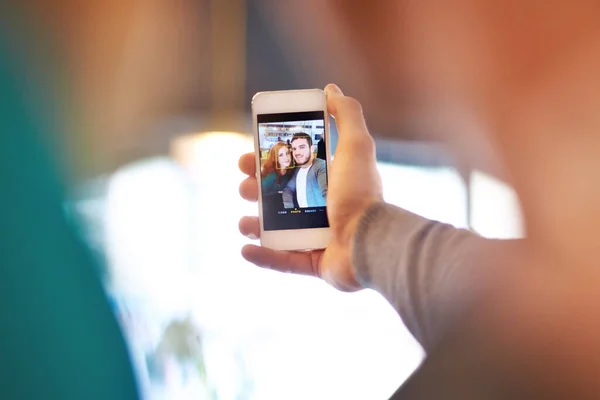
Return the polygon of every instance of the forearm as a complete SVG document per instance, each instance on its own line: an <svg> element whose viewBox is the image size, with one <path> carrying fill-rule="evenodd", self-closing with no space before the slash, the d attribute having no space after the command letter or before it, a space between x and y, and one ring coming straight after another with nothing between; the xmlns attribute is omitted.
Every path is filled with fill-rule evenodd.
<svg viewBox="0 0 600 400"><path fill-rule="evenodd" d="M381 203L368 209L359 223L353 250L353 263L357 279L365 286L377 290L388 300L401 316L406 326L427 351L441 338L453 321L489 282L496 265L476 265L477 254L484 248L507 245L510 241L487 240L469 231L424 218L388 204Z"/></svg>

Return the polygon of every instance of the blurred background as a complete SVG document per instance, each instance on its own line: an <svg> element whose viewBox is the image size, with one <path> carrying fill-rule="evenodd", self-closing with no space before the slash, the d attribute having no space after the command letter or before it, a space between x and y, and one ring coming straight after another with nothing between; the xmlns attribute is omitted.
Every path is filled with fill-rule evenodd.
<svg viewBox="0 0 600 400"><path fill-rule="evenodd" d="M335 81L345 92L361 101L368 124L377 144L379 165L386 200L423 216L472 229L487 237L509 238L523 236L519 205L512 189L500 179L492 151L481 153L490 168L478 168L450 152L434 132L411 125L397 109L411 100L400 88L409 83L384 81L377 72L391 67L398 51L379 46L381 20L394 17L380 1L367 8L345 2L316 0L171 0L91 1L59 0L51 2L27 1L15 13L13 34L27 46L36 76L58 95L55 113L62 122L72 187L70 207L84 220L86 238L105 266L101 276L127 338L139 381L146 399L387 399L420 363L423 353L393 309L376 292L340 293L318 280L257 269L240 258L240 248L249 241L238 233L237 224L242 215L257 215L257 205L241 200L237 188L243 177L236 166L240 154L253 151L250 100L256 91L323 87ZM389 64L371 62L382 51L390 58ZM357 37L352 27L358 26L369 35ZM332 125L332 149L334 154L337 131Z"/></svg>

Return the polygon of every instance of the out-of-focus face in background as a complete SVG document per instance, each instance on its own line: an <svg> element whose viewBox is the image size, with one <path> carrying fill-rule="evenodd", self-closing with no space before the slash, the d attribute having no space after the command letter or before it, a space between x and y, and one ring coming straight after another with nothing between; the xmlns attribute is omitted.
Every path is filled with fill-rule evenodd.
<svg viewBox="0 0 600 400"><path fill-rule="evenodd" d="M593 116L600 106L597 94L600 89L599 67L600 27L596 21L600 11L600 3L586 0L571 2L517 1L499 2L472 0L446 2L428 1L383 1L353 2L333 1L338 16L335 20L345 31L346 46L367 62L360 65L364 70L365 81L376 81L378 93L398 105L406 127L442 137L467 159L485 164L490 155L486 142L507 170L506 176L519 192L531 235L547 236L552 230L556 236L547 239L557 248L574 239L565 237L564 232L581 231L582 227L590 224L584 216L576 217L573 209L584 215L595 209L594 200L599 198L591 183L597 181L594 153L600 148L600 142L593 126L600 126ZM563 234L553 228L561 226Z"/></svg>
<svg viewBox="0 0 600 400"><path fill-rule="evenodd" d="M425 1L396 1L348 2L331 0L334 23L347 43L339 44L360 59L365 84L376 88L379 95L395 101L403 107L404 115L411 124L427 124L431 117L464 109L485 118L494 119L492 109L502 113L511 112L526 99L530 98L535 90L561 78L556 74L568 69L569 60L579 56L577 47L583 48L592 35L599 31L595 22L600 6L597 2L584 0L568 4L527 1L492 2L477 0L443 2ZM500 138L510 132L496 132Z"/></svg>

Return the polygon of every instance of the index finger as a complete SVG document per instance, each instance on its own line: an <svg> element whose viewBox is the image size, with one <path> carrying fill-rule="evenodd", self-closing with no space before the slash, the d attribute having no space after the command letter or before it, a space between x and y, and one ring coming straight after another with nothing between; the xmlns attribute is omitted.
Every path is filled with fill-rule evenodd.
<svg viewBox="0 0 600 400"><path fill-rule="evenodd" d="M307 251L303 252L283 251L274 250L254 245L247 245L242 248L242 256L248 261L260 267L285 272L320 277L320 260L323 253L323 250Z"/></svg>
<svg viewBox="0 0 600 400"><path fill-rule="evenodd" d="M250 176L254 176L256 172L256 161L255 157L256 157L254 153L248 153L241 156L238 164L241 171L246 174Z"/></svg>
<svg viewBox="0 0 600 400"><path fill-rule="evenodd" d="M370 136L365 122L361 104L355 99L344 95L337 85L333 84L329 84L325 89L327 96L327 101L328 111L335 119L341 139L342 134L347 135Z"/></svg>

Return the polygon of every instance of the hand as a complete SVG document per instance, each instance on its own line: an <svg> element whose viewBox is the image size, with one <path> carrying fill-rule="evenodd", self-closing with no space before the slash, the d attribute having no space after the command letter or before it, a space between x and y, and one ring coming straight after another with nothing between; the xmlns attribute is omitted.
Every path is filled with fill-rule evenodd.
<svg viewBox="0 0 600 400"><path fill-rule="evenodd" d="M381 180L376 167L375 144L367 129L360 104L354 99L345 96L336 85L330 84L326 88L328 111L336 120L339 136L336 154L329 173L329 187L327 199L327 210L333 239L327 249L304 252L294 252L278 251L249 244L242 249L243 257L256 265L280 271L311 275L322 278L336 288L346 291L358 290L362 288L355 276L352 264L352 255L353 241L359 220L365 210L375 203L383 201ZM240 169L249 176L240 184L240 193L243 198L252 201L258 201L258 183L255 177L255 153L249 153L241 157L239 163ZM261 235L258 217L242 217L239 226L241 233L250 237L257 238Z"/></svg>

